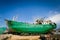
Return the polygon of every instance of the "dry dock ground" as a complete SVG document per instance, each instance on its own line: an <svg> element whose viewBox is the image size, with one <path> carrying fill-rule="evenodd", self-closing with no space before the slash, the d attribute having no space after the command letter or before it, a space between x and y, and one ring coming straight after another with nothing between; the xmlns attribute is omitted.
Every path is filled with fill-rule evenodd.
<svg viewBox="0 0 60 40"><path fill-rule="evenodd" d="M41 36L22 36L9 34L2 34L4 35L0 35L0 40L40 40L39 37Z"/></svg>

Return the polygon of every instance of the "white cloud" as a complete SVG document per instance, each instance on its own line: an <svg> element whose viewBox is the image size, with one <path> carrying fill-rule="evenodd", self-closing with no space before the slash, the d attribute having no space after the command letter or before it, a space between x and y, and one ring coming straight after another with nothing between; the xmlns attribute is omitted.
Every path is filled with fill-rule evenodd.
<svg viewBox="0 0 60 40"><path fill-rule="evenodd" d="M56 23L60 23L60 14L56 14L56 15L51 16L47 19L51 20Z"/></svg>

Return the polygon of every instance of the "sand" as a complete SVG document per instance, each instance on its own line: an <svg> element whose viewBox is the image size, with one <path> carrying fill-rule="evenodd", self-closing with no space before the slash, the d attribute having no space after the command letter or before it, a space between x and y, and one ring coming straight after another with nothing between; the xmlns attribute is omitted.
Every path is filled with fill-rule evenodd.
<svg viewBox="0 0 60 40"><path fill-rule="evenodd" d="M9 34L2 34L4 35L0 35L0 40L39 40L39 37L41 36L22 36Z"/></svg>

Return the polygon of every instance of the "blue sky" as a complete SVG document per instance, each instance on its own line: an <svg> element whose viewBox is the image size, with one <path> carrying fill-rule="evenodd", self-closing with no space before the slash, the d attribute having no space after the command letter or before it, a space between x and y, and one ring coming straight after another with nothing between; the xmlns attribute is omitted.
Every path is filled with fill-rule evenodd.
<svg viewBox="0 0 60 40"><path fill-rule="evenodd" d="M58 0L0 0L0 18L1 16L0 21L1 21L0 25L5 26L4 18L5 19L7 19L12 20L13 18L13 16L17 16L18 18L15 20L18 21L29 22L27 21L32 22L35 16L36 17L49 17L51 15L59 14L60 12L60 1ZM58 12L59 13L54 13L54 12ZM53 13L50 13L51 12Z"/></svg>

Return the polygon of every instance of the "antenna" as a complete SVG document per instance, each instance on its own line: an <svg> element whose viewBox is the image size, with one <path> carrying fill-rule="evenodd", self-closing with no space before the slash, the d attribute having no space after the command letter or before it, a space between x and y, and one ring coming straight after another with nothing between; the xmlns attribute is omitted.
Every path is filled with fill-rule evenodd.
<svg viewBox="0 0 60 40"><path fill-rule="evenodd" d="M13 16L13 21L15 21L18 17L17 16Z"/></svg>

